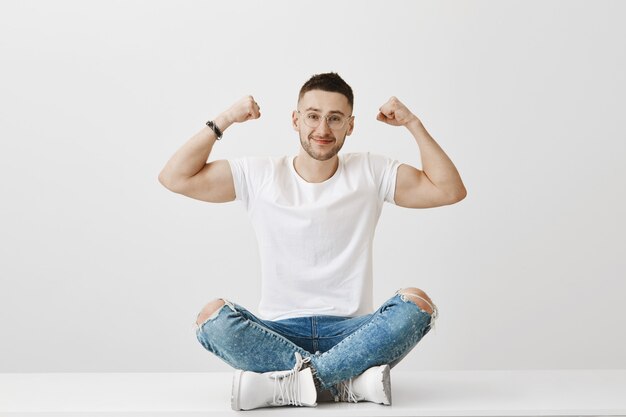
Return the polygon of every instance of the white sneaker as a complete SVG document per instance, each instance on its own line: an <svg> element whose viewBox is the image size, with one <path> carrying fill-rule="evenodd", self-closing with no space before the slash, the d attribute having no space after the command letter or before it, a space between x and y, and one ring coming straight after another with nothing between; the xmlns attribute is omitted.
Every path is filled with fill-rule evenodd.
<svg viewBox="0 0 626 417"><path fill-rule="evenodd" d="M310 358L303 359L300 354L296 352L296 364L292 370L257 373L249 371L238 370L234 373L231 401L231 409L236 410L248 410L257 408L288 405L303 406L316 406L317 395L312 373L310 367L300 370L303 364L309 362Z"/></svg>
<svg viewBox="0 0 626 417"><path fill-rule="evenodd" d="M390 371L390 366L386 364L380 366L372 367L359 375L346 381L340 382L337 386L339 394L335 401L353 402L366 401L387 405L391 405L391 394Z"/></svg>

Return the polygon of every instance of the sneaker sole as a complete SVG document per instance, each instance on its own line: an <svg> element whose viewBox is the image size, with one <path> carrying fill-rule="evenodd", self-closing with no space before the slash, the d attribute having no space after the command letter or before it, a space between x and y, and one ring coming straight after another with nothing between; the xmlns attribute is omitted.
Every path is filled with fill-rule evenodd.
<svg viewBox="0 0 626 417"><path fill-rule="evenodd" d="M391 392L390 369L390 365L384 365L382 368L382 376L383 390L385 395L386 401L382 403L385 405L391 405L392 401Z"/></svg>
<svg viewBox="0 0 626 417"><path fill-rule="evenodd" d="M241 377L244 371L240 370L236 370L233 377L232 389L231 398L231 408L236 411L240 411L241 410L239 402L240 387Z"/></svg>

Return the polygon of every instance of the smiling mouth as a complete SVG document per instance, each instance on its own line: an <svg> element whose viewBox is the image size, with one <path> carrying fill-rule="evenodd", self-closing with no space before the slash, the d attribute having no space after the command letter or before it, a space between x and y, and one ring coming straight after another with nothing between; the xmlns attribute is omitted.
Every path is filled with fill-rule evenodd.
<svg viewBox="0 0 626 417"><path fill-rule="evenodd" d="M333 140L323 140L315 139L313 138L314 141L320 144L329 144L333 142Z"/></svg>

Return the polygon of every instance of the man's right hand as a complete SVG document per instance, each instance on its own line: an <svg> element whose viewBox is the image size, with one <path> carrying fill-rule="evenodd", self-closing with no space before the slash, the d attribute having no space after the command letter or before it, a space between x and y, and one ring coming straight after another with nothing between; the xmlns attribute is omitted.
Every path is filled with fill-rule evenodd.
<svg viewBox="0 0 626 417"><path fill-rule="evenodd" d="M235 190L230 166L227 160L218 160L206 163L217 137L211 127L205 126L176 152L170 159L159 175L159 181L167 188L172 191L193 198L209 202L227 202L235 199ZM248 95L239 100L213 120L219 129L223 132L234 123L240 123L261 117L260 108L252 96Z"/></svg>
<svg viewBox="0 0 626 417"><path fill-rule="evenodd" d="M227 110L222 114L228 124L237 123L241 123L253 119L257 119L261 116L260 112L260 108L258 104L250 94L249 96L244 97L235 103Z"/></svg>

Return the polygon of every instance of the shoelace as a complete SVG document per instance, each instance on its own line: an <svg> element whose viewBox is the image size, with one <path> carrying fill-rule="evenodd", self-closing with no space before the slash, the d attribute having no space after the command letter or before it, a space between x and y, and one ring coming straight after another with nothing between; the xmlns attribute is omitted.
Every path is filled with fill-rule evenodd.
<svg viewBox="0 0 626 417"><path fill-rule="evenodd" d="M345 402L352 402L357 403L359 399L353 390L353 382L352 378L346 381L341 381L339 384L339 400Z"/></svg>
<svg viewBox="0 0 626 417"><path fill-rule="evenodd" d="M292 405L301 406L302 404L300 397L300 387L299 372L303 364L310 362L310 357L303 359L300 354L296 351L296 364L292 370L276 372L270 375L275 380L274 387L273 398L272 405Z"/></svg>

